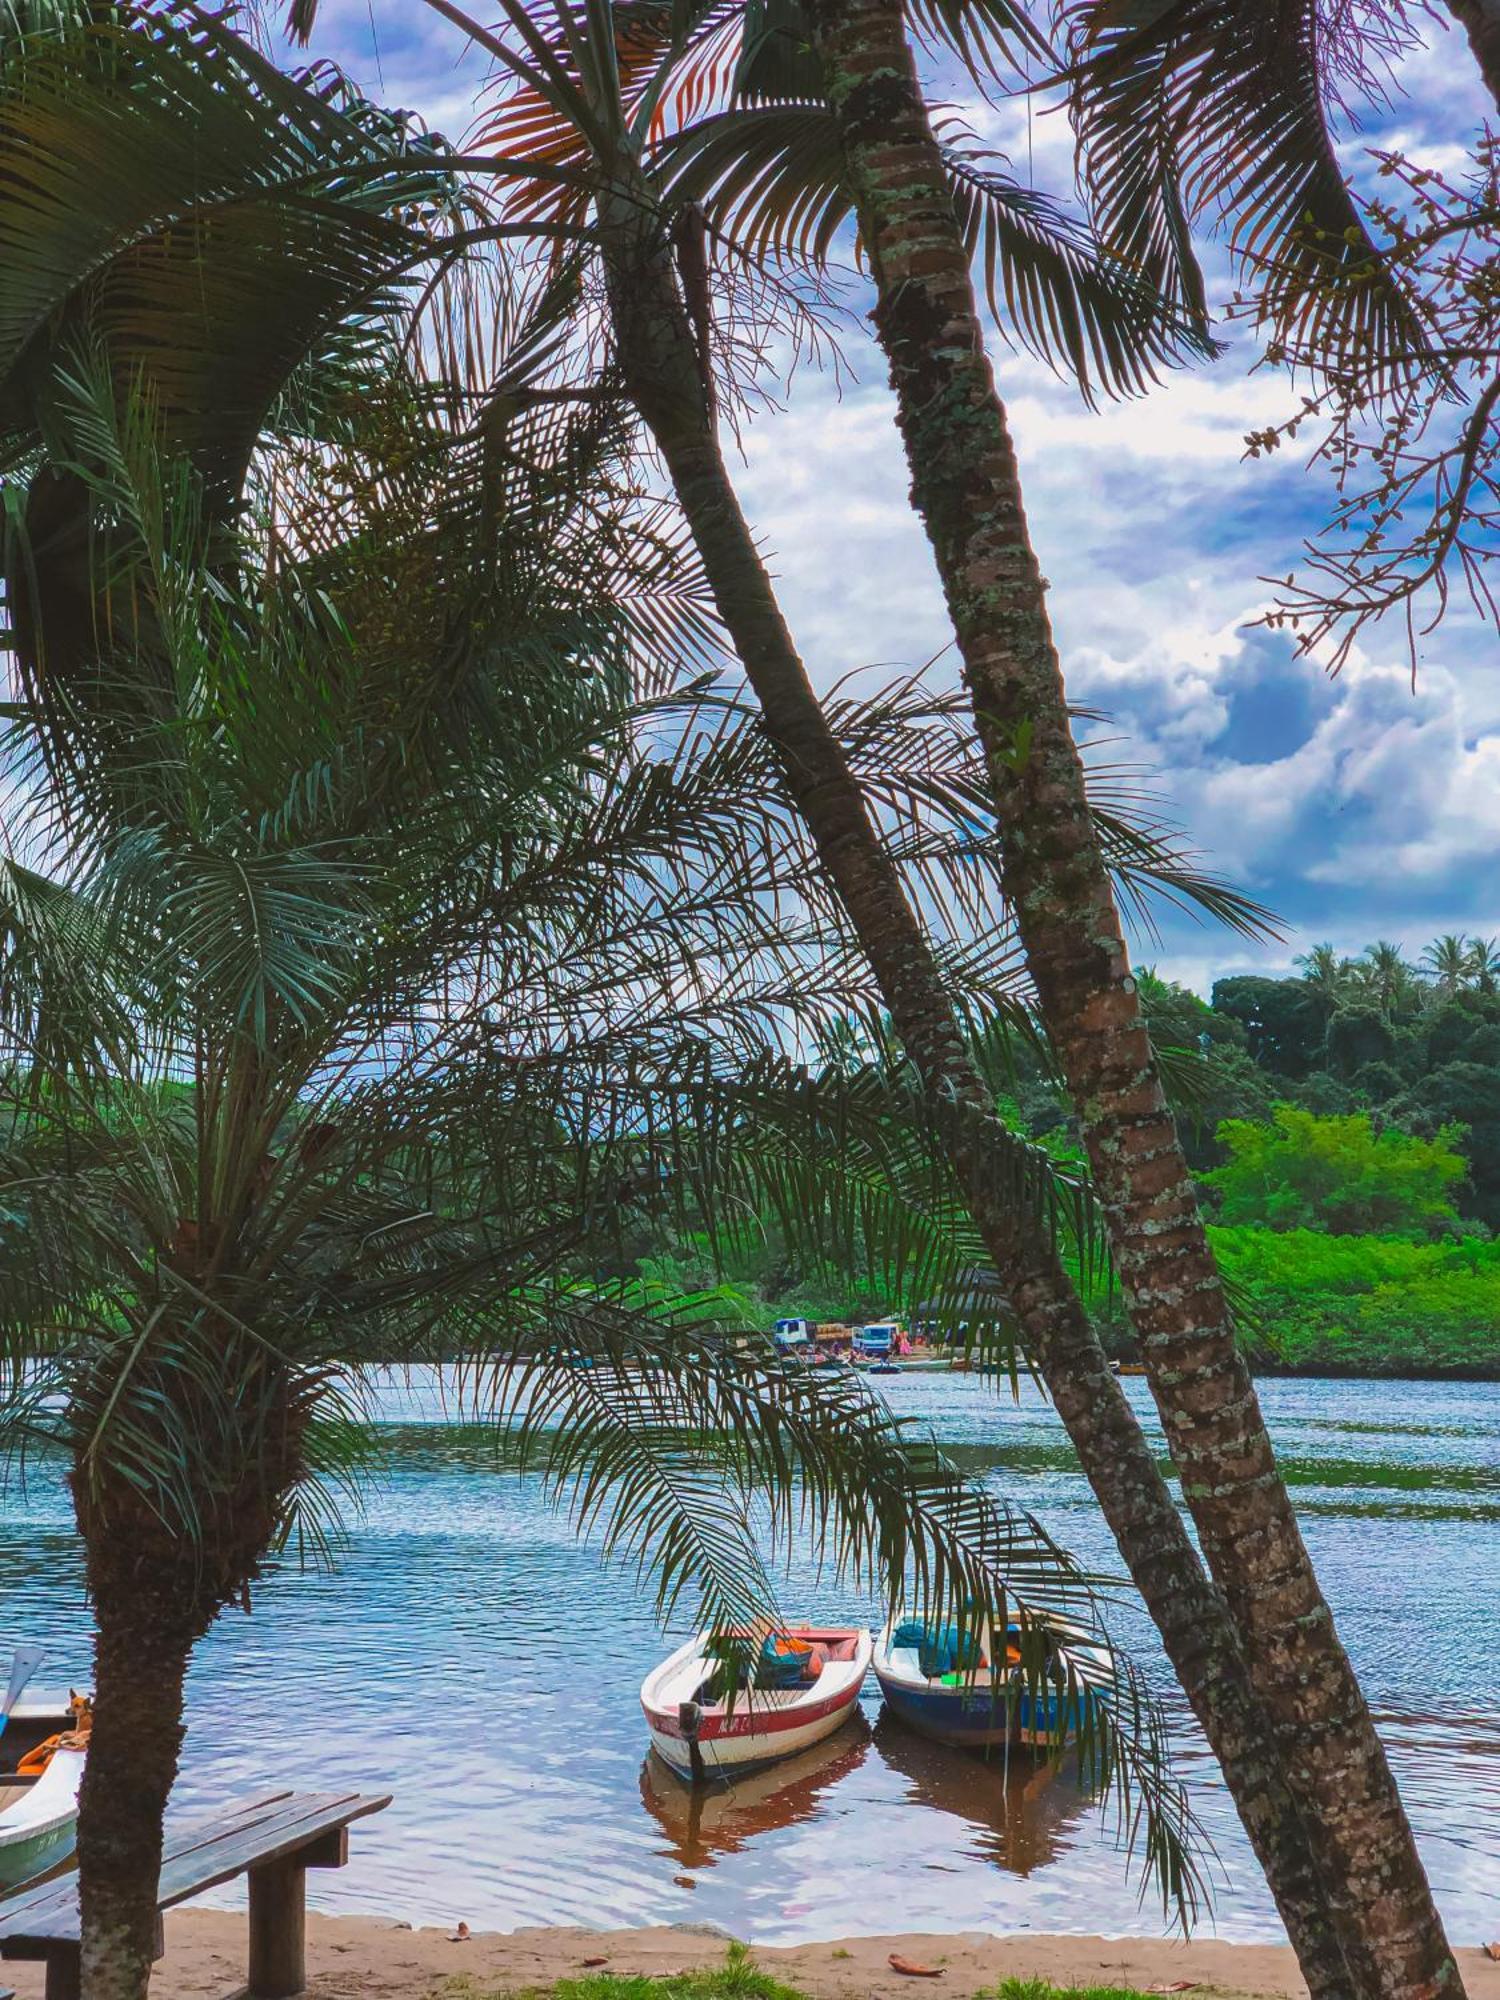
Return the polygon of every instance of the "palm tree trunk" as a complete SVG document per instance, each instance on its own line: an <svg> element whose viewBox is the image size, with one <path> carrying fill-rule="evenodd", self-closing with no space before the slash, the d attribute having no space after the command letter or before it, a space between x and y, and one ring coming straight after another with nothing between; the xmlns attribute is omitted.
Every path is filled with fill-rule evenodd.
<svg viewBox="0 0 1500 2000"><path fill-rule="evenodd" d="M1496 106L1500 110L1500 0L1448 0L1449 10L1464 31L1484 83Z"/></svg>
<svg viewBox="0 0 1500 2000"><path fill-rule="evenodd" d="M183 1686L191 1649L202 1628L193 1602L183 1603L178 1567L159 1568L151 1559L157 1537L148 1538L146 1551L127 1529L95 1531L88 1543L88 1578L96 1621L94 1721L81 1791L77 1842L82 1926L81 1990L87 2000L145 2000L156 1950L158 1889L163 1819L183 1740Z"/></svg>
<svg viewBox="0 0 1500 2000"><path fill-rule="evenodd" d="M1404 2000L1462 1989L1388 1762L1305 1549L1243 1359L1147 1034L1102 853L1091 820L1038 564L1029 540L1013 446L989 366L964 246L907 42L900 0L811 0L814 34L878 293L875 323L890 366L917 504L937 559L992 780L1004 855L1004 877L1046 1025L1068 1080L1109 1224L1121 1286L1205 1554L1237 1624L1253 1685L1277 1735L1283 1768L1319 1850L1346 1952L1374 1993Z"/></svg>
<svg viewBox="0 0 1500 2000"><path fill-rule="evenodd" d="M1316 2000L1341 2000L1356 1990L1333 1930L1316 1865L1248 1679L1224 1601L1209 1582L1128 1402L1111 1374L1090 1320L1057 1257L1038 1232L1019 1229L1000 1195L1006 1172L993 1103L972 1061L935 960L844 754L815 696L733 489L715 431L694 334L646 190L627 188L600 208L618 356L629 390L666 463L720 613L759 700L793 795L870 961L898 1033L928 1092L966 1109L953 1149L954 1169L1017 1315L1024 1344L1040 1371L1227 1781Z"/></svg>

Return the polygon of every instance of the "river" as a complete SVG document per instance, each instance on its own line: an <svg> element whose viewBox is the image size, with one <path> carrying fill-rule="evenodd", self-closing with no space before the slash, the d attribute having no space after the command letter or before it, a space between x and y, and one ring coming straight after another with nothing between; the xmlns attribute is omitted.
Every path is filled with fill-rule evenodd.
<svg viewBox="0 0 1500 2000"><path fill-rule="evenodd" d="M355 1830L349 1868L309 1878L315 1906L504 1929L540 1921L605 1926L709 1919L763 1943L927 1928L1155 1933L1164 1917L1110 1837L1107 1815L1063 1772L1005 1771L915 1739L881 1717L873 1683L863 1703L870 1726L840 1737L780 1787L756 1780L694 1812L677 1783L648 1763L636 1693L644 1670L666 1648L633 1569L606 1565L544 1501L537 1479L502 1469L485 1439L444 1425L430 1388L407 1384L383 1393L385 1466L331 1571L283 1565L258 1591L252 1616L228 1615L200 1649L192 1673L180 1805L187 1810L248 1789L351 1783L395 1792L393 1809ZM1265 1381L1261 1392L1308 1542L1389 1748L1452 1939L1476 1944L1500 1930L1500 1385L1297 1380ZM969 1470L1033 1513L1092 1568L1119 1564L1053 1413L1028 1385L1017 1399L970 1376L919 1375L880 1381L897 1410L926 1420ZM43 1681L86 1678L90 1626L63 1487L37 1468L6 1493L0 1518L0 1638L35 1637L49 1648ZM1235 1941L1279 1938L1276 1916L1225 1796L1142 1613L1125 1605L1111 1622L1162 1696L1195 1807L1213 1843L1211 1931ZM783 1597L789 1609L867 1618L875 1608L795 1565ZM1144 1383L1126 1389L1157 1434Z"/></svg>

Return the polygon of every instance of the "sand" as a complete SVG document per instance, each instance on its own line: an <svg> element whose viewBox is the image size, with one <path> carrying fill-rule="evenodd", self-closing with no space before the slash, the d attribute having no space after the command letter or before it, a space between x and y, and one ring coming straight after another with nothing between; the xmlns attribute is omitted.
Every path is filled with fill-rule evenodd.
<svg viewBox="0 0 1500 2000"><path fill-rule="evenodd" d="M1262 1995L1306 2000L1289 1948L1216 1942L967 1932L835 1940L787 1948L755 1947L756 1961L819 2000L966 2000L1005 1977L1040 1977L1059 1985L1119 1985L1150 1989L1187 1981L1204 2000ZM606 1932L549 1927L478 1935L455 1943L444 1929L413 1929L376 1917L308 1918L308 1994L315 2000L427 2000L466 1980L481 1990L538 1987L584 1971L586 1959L603 1959L609 1972L661 1974L717 1961L727 1940L711 1926L677 1926ZM167 1953L152 1984L153 2000L225 2000L243 1990L246 1922L241 1914L187 1908L166 1918ZM1473 1949L1458 1953L1471 2000L1500 2000L1500 1964ZM0 1984L13 1984L21 2000L41 2000L41 1967L21 1964L0 1966ZM899 1976L887 1963L892 1952L943 1971L933 1980Z"/></svg>

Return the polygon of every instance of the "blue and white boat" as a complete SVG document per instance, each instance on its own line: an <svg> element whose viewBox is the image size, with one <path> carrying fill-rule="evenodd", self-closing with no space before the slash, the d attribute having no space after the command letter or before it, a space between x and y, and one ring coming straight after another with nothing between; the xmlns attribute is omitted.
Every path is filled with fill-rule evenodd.
<svg viewBox="0 0 1500 2000"><path fill-rule="evenodd" d="M889 1620L873 1649L872 1667L891 1713L920 1733L952 1746L985 1748L1010 1743L1048 1751L1058 1748L1076 1726L1081 1706L1099 1698L1095 1691L1110 1675L1109 1655L1079 1635L1061 1634L1050 1646L1046 1671L1049 1691L1041 1694L1024 1672L1019 1629L1010 1627L998 1649L986 1620L969 1632L951 1624L940 1627L898 1615Z"/></svg>

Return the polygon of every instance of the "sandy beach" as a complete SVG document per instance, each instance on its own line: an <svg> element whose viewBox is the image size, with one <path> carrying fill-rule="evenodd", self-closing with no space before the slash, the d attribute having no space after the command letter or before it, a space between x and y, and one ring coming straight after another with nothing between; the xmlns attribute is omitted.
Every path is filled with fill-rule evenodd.
<svg viewBox="0 0 1500 2000"><path fill-rule="evenodd" d="M1113 1985L1159 1989L1186 1982L1207 2000L1273 1996L1306 2000L1290 1948L1204 1941L962 1932L832 1940L786 1948L756 1947L755 1957L767 1970L820 2000L907 2000L923 1993L970 1997L1007 1977L1037 1977L1059 1985ZM726 1938L710 1927L678 1926L602 1932L565 1928L534 1928L454 1940L446 1930L406 1927L375 1916L329 1918L308 1916L309 1995L315 2000L426 2000L466 1981L480 1992L533 1989L589 1970L660 1975L714 1962L722 1956ZM243 1989L246 1923L241 1913L183 1909L166 1918L167 1953L153 1981L153 2000L228 2000ZM1500 1965L1475 1948L1458 1952L1470 2000L1500 2000ZM41 2000L42 1968L25 1964L0 1967L21 2000ZM931 1980L899 1975L888 1964L892 1952L942 1972Z"/></svg>

